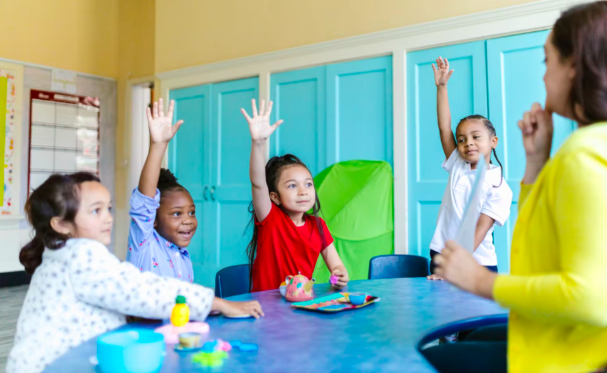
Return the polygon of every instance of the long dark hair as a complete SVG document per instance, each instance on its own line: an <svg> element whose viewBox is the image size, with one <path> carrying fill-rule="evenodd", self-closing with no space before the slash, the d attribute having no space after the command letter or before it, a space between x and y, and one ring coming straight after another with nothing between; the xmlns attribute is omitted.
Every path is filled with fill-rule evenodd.
<svg viewBox="0 0 607 373"><path fill-rule="evenodd" d="M555 24L552 33L552 43L558 51L562 60L572 59L575 69L575 75L569 98L570 108L574 119L579 123L586 124L607 120L607 1L598 1L573 7L562 14ZM582 110L583 118L579 117L575 109L577 104Z"/></svg>
<svg viewBox="0 0 607 373"><path fill-rule="evenodd" d="M265 168L266 182L270 193L274 192L278 194L277 186L282 173L286 168L294 166L300 166L304 167L309 171L306 165L297 157L291 154L284 154L286 155L272 157L267 163ZM248 209L251 214L251 218L244 234L253 226L253 232L251 240L248 245L246 251L249 262L250 276L250 288L252 288L253 270L253 265L256 255L258 242L258 227L255 223L256 219L253 202L251 202ZM315 197L315 202L312 209L312 214L305 213L314 219L321 237L323 248L326 246L326 239L319 214L321 211L321 206L317 193ZM283 206L278 206L281 210L285 211Z"/></svg>
<svg viewBox="0 0 607 373"><path fill-rule="evenodd" d="M42 257L45 247L54 250L62 248L70 237L54 230L51 226L51 218L58 217L64 221L73 223L80 205L80 184L87 182L99 182L99 178L95 175L87 172L81 172L68 175L53 174L45 182L32 192L25 205L25 211L27 218L34 230L34 238L21 249L19 259L24 266L27 273L32 274L42 262Z"/></svg>
<svg viewBox="0 0 607 373"><path fill-rule="evenodd" d="M467 120L481 120L488 130L491 136L496 136L496 130L493 124L485 117L481 115L475 114L466 117L460 120L457 127L461 124ZM501 168L501 177L500 184L496 186L494 184L494 188L500 187L503 181L504 168L501 163L498 157L495 148L492 151L495 158ZM457 138L456 143L457 145Z"/></svg>

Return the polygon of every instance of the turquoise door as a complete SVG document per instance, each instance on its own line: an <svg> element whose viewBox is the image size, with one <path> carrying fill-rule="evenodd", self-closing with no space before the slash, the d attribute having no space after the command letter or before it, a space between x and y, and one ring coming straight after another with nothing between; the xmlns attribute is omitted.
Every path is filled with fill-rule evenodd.
<svg viewBox="0 0 607 373"><path fill-rule="evenodd" d="M287 72L271 75L271 98L274 103L272 116L274 123L278 118L285 121L270 139L270 152L271 156L291 153L300 158L307 166L314 176L327 166L326 155L325 74L325 66Z"/></svg>
<svg viewBox="0 0 607 373"><path fill-rule="evenodd" d="M250 239L249 233L245 229L250 218L248 207L252 199L249 172L249 164L251 140L247 123L240 111L241 107L249 110L252 98L258 99L258 77L221 83L213 85L213 104L211 169L211 191L210 195L212 207L209 240L209 250L214 262L206 269L208 282L214 285L214 276L219 269L234 265L247 263L246 247Z"/></svg>
<svg viewBox="0 0 607 373"><path fill-rule="evenodd" d="M336 162L356 159L375 160L383 160L392 164L393 144L392 109L392 56L386 56L273 74L271 78L271 97L274 102L273 120L281 119L285 121L271 140L270 156L291 153L301 158L314 175Z"/></svg>
<svg viewBox="0 0 607 373"><path fill-rule="evenodd" d="M440 141L437 121L436 104L436 89L431 64L440 56L449 60L451 66L455 71L448 85L453 131L461 118L473 114L487 115L487 93L485 61L485 41L474 42L409 53L407 57L407 89L408 177L409 253L429 257L429 246L433 236L439 209L449 175L441 167L445 158Z"/></svg>
<svg viewBox="0 0 607 373"><path fill-rule="evenodd" d="M500 272L508 272L511 236L517 215L517 204L521 181L526 163L518 121L534 102L545 103L545 89L542 78L545 71L543 46L549 31L543 31L414 52L408 55L408 126L409 210L409 243L410 253L428 256L429 247L436 225L436 219L448 176L440 167L444 157L439 140L436 115L436 90L430 65L438 56L447 57L455 71L449 85L449 96L452 115L452 126L454 130L461 118L471 114L487 115L495 126L499 140L497 154L504 167L504 176L514 195L510 218L504 227L496 227L494 239ZM575 123L555 115L553 154L575 128Z"/></svg>
<svg viewBox="0 0 607 373"><path fill-rule="evenodd" d="M216 271L222 268L247 262L245 250L250 236L244 232L249 218L248 207L251 197L251 190L248 172L248 164L250 153L250 137L247 125L240 112L240 108L250 108L250 99L258 97L258 78L252 78L216 84L185 88L172 91L170 97L176 101L176 118L186 121L170 145L169 154L169 166L178 178L180 183L190 191L197 207L197 215L199 224L197 232L188 248L194 267L195 282L213 288Z"/></svg>
<svg viewBox="0 0 607 373"><path fill-rule="evenodd" d="M545 71L543 46L550 31L537 32L487 40L487 52L490 119L495 126L500 140L496 150L504 168L504 176L514 195L510 218L506 225L495 230L495 243L500 271L509 271L510 243L517 215L520 183L524 174L526 160L520 132L517 122L535 101L544 105L546 93L544 83L542 79ZM552 153L556 152L564 141L575 128L573 121L554 115L554 135Z"/></svg>
<svg viewBox="0 0 607 373"><path fill-rule="evenodd" d="M392 56L374 58L329 65L326 66L327 99L327 112L326 116L327 126L327 166L343 161L359 159L368 160L381 160L386 161L392 165L393 144L392 107L393 100L392 85Z"/></svg>
<svg viewBox="0 0 607 373"><path fill-rule="evenodd" d="M211 84L202 86L192 87L172 91L170 97L176 102L174 118L184 120L184 123L169 146L169 168L175 174L179 181L190 193L195 202L198 222L198 228L188 248L193 265L195 282L202 283L201 279L207 279L207 271L209 267L213 263L213 259L205 245L209 231L211 207L208 198L208 187L211 175L209 166L211 151Z"/></svg>

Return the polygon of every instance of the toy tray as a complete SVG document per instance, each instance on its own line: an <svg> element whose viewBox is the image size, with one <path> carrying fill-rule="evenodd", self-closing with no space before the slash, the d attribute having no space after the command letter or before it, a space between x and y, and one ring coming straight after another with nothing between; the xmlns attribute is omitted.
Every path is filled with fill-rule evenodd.
<svg viewBox="0 0 607 373"><path fill-rule="evenodd" d="M352 310L361 308L380 301L380 298L371 295L367 295L365 303L358 305L353 305L349 300L349 293L344 292L342 293L337 293L314 299L309 301L293 303L292 306L296 308L318 312L333 313L348 310Z"/></svg>

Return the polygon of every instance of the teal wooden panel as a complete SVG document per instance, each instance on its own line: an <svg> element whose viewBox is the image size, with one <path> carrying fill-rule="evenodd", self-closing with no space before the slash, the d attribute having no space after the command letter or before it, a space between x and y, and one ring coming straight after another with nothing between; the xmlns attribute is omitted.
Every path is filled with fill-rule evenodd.
<svg viewBox="0 0 607 373"><path fill-rule="evenodd" d="M460 119L472 114L487 115L487 95L485 53L485 41L481 41L412 52L407 55L407 80L408 188L409 254L428 256L430 243L434 233L439 208L449 175L440 167L445 159L439 136L436 109L436 88L431 64L440 56L449 59L451 66L455 71L448 85L453 131Z"/></svg>
<svg viewBox="0 0 607 373"><path fill-rule="evenodd" d="M184 119L184 123L169 145L168 156L170 170L175 174L179 181L190 193L195 202L198 224L198 228L188 248L193 265L195 283L202 283L207 277L207 269L212 260L205 245L206 238L209 234L209 227L211 207L209 202L204 201L203 194L204 185L210 183L210 171L209 167L211 146L210 130L211 118L211 85L191 87L171 91L170 98L175 100L175 107L174 120Z"/></svg>
<svg viewBox="0 0 607 373"><path fill-rule="evenodd" d="M392 164L393 150L393 136L392 113L393 94L392 87L392 56L375 58L334 64L326 66L327 96L327 161L328 165L343 161L356 159L375 160L383 160Z"/></svg>
<svg viewBox="0 0 607 373"><path fill-rule="evenodd" d="M279 73L271 75L271 98L274 103L274 107L272 115L272 123L279 119L285 120L284 122L271 138L270 156L283 155L288 153L297 155L307 166L314 176L328 166L326 159L326 142L325 135L326 131L325 112L325 66Z"/></svg>
<svg viewBox="0 0 607 373"><path fill-rule="evenodd" d="M250 100L258 97L258 78L245 79L214 84L212 90L213 102L211 134L212 138L211 175L211 185L215 187L212 216L214 220L208 224L213 229L208 237L210 254L214 259L212 264L207 268L208 274L203 283L214 286L214 276L219 269L233 265L246 263L246 249L250 236L243 233L250 217L248 207L252 197L249 173L249 164L251 140L246 121L240 111L241 107L250 110Z"/></svg>
<svg viewBox="0 0 607 373"><path fill-rule="evenodd" d="M524 174L526 159L520 131L517 123L523 116L524 112L529 110L534 102L539 102L543 105L546 97L545 86L542 78L545 71L543 46L550 31L535 32L487 40L487 62L490 118L496 129L500 141L496 150L504 168L504 175L514 194L512 211L516 212L521 180ZM495 243L500 272L508 272L510 245L517 214L513 214L504 227L495 229ZM553 154L575 128L575 123L568 119L554 115L554 123Z"/></svg>

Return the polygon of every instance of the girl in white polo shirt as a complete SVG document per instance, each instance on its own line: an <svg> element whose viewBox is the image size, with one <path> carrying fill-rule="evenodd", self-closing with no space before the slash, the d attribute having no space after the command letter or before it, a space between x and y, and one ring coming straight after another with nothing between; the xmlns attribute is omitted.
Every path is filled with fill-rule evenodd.
<svg viewBox="0 0 607 373"><path fill-rule="evenodd" d="M461 120L456 128L455 139L451 127L451 117L448 99L447 83L454 70L449 70L449 61L440 57L436 60L437 66L432 63L437 89L437 107L439 131L442 145L446 158L442 166L449 174L448 184L443 197L439 212L436 229L430 245L431 258L440 253L447 241L454 238L463 218L465 207L472 191L477 163L481 157L485 157L486 163L490 165L482 185L483 195L479 204L476 208L479 216L475 236L475 251L473 255L479 264L497 272L497 260L492 235L495 223L502 227L509 217L512 200L512 192L503 177L503 168L491 164L491 152L501 166L495 150L498 144L495 128L488 119L480 115L471 115ZM441 279L433 273L428 279ZM430 272L434 273L434 263L432 259Z"/></svg>

